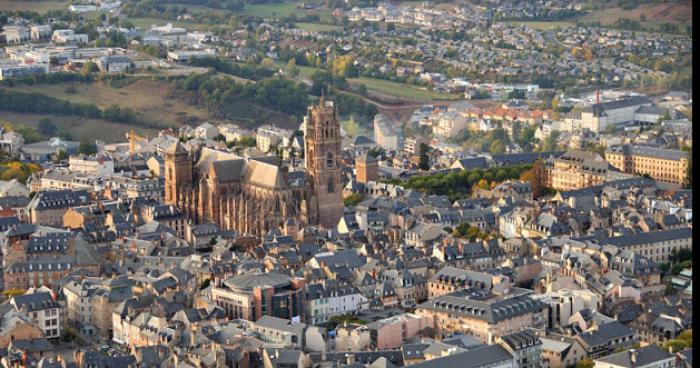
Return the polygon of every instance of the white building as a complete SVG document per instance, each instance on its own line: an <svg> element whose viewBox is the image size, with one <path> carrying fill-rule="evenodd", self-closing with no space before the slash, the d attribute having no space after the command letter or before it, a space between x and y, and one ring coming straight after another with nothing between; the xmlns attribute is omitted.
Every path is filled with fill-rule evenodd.
<svg viewBox="0 0 700 368"><path fill-rule="evenodd" d="M201 139L213 139L220 133L218 128L209 123L203 123L194 129L194 137Z"/></svg>
<svg viewBox="0 0 700 368"><path fill-rule="evenodd" d="M0 80L17 79L30 77L36 75L40 75L47 74L49 69L47 64L27 64L14 61L5 60L0 62Z"/></svg>
<svg viewBox="0 0 700 368"><path fill-rule="evenodd" d="M381 114L377 114L374 119L373 123L374 127L373 131L374 141L381 147L387 150L398 150L399 146L399 137L398 133L389 128L387 118Z"/></svg>
<svg viewBox="0 0 700 368"><path fill-rule="evenodd" d="M30 40L30 34L29 29L23 26L17 26L7 25L3 27L3 34L5 38L5 42L9 45L23 43Z"/></svg>
<svg viewBox="0 0 700 368"><path fill-rule="evenodd" d="M50 25L35 25L30 28L30 37L32 41L38 41L50 37L52 33L52 29Z"/></svg>
<svg viewBox="0 0 700 368"><path fill-rule="evenodd" d="M571 317L575 314L584 309L594 310L598 310L601 304L598 294L589 290L559 289L561 290L551 291L546 293L533 296L534 300L535 298L549 306L549 318L550 328L568 325Z"/></svg>
<svg viewBox="0 0 700 368"><path fill-rule="evenodd" d="M93 176L100 177L105 177L114 175L115 172L114 167L114 161L110 157L102 155L94 156L77 155L79 156L69 156L69 171L83 173Z"/></svg>
<svg viewBox="0 0 700 368"><path fill-rule="evenodd" d="M334 285L313 284L307 286L306 317L306 321L315 324L321 324L329 321L331 317L350 313L354 313L365 310L369 307L368 299L360 293L358 289L351 285L346 286Z"/></svg>
<svg viewBox="0 0 700 368"><path fill-rule="evenodd" d="M606 127L610 125L618 125L623 123L635 121L635 114L638 109L643 106L651 106L651 102L648 98L641 96L634 96L609 102L596 103L583 109L580 113L572 115L564 119L562 126L562 130L569 131L573 131L581 129L588 129L593 132L599 133L605 131Z"/></svg>
<svg viewBox="0 0 700 368"><path fill-rule="evenodd" d="M9 302L15 309L24 313L32 319L43 331L46 338L56 338L60 336L61 330L60 306L48 288L43 287L36 290L30 289L23 295L14 296Z"/></svg>
<svg viewBox="0 0 700 368"><path fill-rule="evenodd" d="M55 30L53 33L51 38L54 43L61 44L84 44L88 42L88 34L77 34L74 30L68 29L63 30Z"/></svg>
<svg viewBox="0 0 700 368"><path fill-rule="evenodd" d="M290 142L289 139L292 135L292 131L271 126L262 126L257 129L256 136L256 147L262 152L269 152L275 148L279 144L286 146Z"/></svg>

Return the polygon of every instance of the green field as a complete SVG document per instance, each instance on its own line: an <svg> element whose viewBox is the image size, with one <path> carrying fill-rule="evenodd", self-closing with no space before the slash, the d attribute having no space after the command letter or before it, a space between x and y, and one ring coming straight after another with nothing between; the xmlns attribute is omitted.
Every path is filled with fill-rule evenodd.
<svg viewBox="0 0 700 368"><path fill-rule="evenodd" d="M167 97L168 91L167 82L143 80L137 80L118 89L102 83L83 84L77 83L66 83L51 85L16 86L12 89L24 91L37 92L72 102L85 103L93 103L100 108L105 108L113 104L124 108L129 107L142 117L144 121L157 124L163 127L167 127L173 124L178 126L184 121L195 120L207 120L211 117L207 112L180 101L172 100ZM73 87L73 91L65 90L69 85Z"/></svg>
<svg viewBox="0 0 700 368"><path fill-rule="evenodd" d="M538 30L551 30L559 28L566 28L575 26L575 22L565 21L550 21L552 22L544 21L507 21L506 24L518 26L524 25L530 28Z"/></svg>
<svg viewBox="0 0 700 368"><path fill-rule="evenodd" d="M301 29L314 32L325 32L342 31L344 27L340 26L314 23L306 23L296 22L296 26Z"/></svg>
<svg viewBox="0 0 700 368"><path fill-rule="evenodd" d="M26 125L37 129L40 120L46 118L50 119L59 129L65 130L69 133L77 140L84 136L93 139L99 139L109 143L122 142L126 140L125 134L133 129L137 134L153 137L157 135L157 131L153 129L146 129L129 125L110 122L100 119L91 119L82 117L66 116L51 114L18 113L2 111L0 114L0 122L9 122L14 125Z"/></svg>
<svg viewBox="0 0 700 368"><path fill-rule="evenodd" d="M459 99L461 95L445 93L437 93L426 90L420 87L407 84L365 77L359 77L361 78L349 79L348 82L355 84L364 84L369 91L374 91L383 94L407 99L418 100L450 100Z"/></svg>
<svg viewBox="0 0 700 368"><path fill-rule="evenodd" d="M45 13L52 10L60 10L67 9L70 3L68 1L60 0L56 1L50 0L0 0L0 10L5 11L34 11L40 13Z"/></svg>
<svg viewBox="0 0 700 368"><path fill-rule="evenodd" d="M281 17L288 16L295 14L298 16L303 16L304 12L303 10L297 8L298 2L283 2L281 3L251 4L253 5L246 4L244 11L249 14L260 17Z"/></svg>

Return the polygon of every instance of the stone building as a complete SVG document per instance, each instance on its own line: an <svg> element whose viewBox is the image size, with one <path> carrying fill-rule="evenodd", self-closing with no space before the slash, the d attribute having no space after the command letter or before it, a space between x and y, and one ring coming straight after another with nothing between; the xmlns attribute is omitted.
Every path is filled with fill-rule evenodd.
<svg viewBox="0 0 700 368"><path fill-rule="evenodd" d="M647 174L653 179L670 183L682 185L686 184L689 161L688 154L680 150L676 150L630 145L624 145L613 147L606 151L605 156L606 160L615 168L625 173L641 175Z"/></svg>
<svg viewBox="0 0 700 368"><path fill-rule="evenodd" d="M265 234L268 230L282 227L286 220L292 218L303 224L314 225L319 224L328 228L336 226L343 212L342 189L338 160L341 151L339 122L332 102L321 99L319 106L311 106L305 119L305 139L306 161L303 180L288 174L288 167L283 167L276 156L249 158L240 157L232 153L205 148L189 153L179 141L173 144L165 151L165 203L180 207L188 218L197 223L214 223L224 230L235 230L241 233L257 235Z"/></svg>

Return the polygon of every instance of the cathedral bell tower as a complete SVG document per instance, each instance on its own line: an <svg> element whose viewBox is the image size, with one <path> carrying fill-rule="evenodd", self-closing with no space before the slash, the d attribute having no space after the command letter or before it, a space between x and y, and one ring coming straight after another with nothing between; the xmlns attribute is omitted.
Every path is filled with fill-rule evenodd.
<svg viewBox="0 0 700 368"><path fill-rule="evenodd" d="M192 162L187 151L179 141L172 144L165 152L165 203L171 205L178 206L185 209L185 195L187 195L187 190L192 186Z"/></svg>
<svg viewBox="0 0 700 368"><path fill-rule="evenodd" d="M317 216L319 224L326 228L335 228L343 214L344 210L342 195L341 172L338 162L341 152L341 139L340 126L336 110L332 101L326 101L322 95L318 105L309 107L307 115L304 119L305 159L305 168L311 184L311 190L315 198L318 209Z"/></svg>

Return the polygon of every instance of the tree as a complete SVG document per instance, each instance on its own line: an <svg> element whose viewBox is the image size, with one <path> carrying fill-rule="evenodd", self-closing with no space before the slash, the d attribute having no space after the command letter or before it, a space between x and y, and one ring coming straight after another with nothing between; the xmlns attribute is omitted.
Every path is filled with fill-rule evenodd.
<svg viewBox="0 0 700 368"><path fill-rule="evenodd" d="M296 77L299 73L299 68L297 67L295 58L290 58L287 64L287 73L289 76Z"/></svg>
<svg viewBox="0 0 700 368"><path fill-rule="evenodd" d="M64 150L59 150L57 157L58 160L61 161L67 160L69 157L68 153Z"/></svg>
<svg viewBox="0 0 700 368"><path fill-rule="evenodd" d="M545 139L542 145L541 150L543 152L555 151L557 148L558 139L560 134L559 131L552 131Z"/></svg>
<svg viewBox="0 0 700 368"><path fill-rule="evenodd" d="M593 368L595 364L594 363L590 358L584 358L575 365L575 368Z"/></svg>
<svg viewBox="0 0 700 368"><path fill-rule="evenodd" d="M428 155L430 148L425 143L421 143L419 147L419 169L428 171L430 167L429 162L429 155Z"/></svg>
<svg viewBox="0 0 700 368"><path fill-rule="evenodd" d="M667 351L670 349L671 353L675 353L685 349L689 347L689 343L684 340L678 339L673 339L666 341L663 345L663 349Z"/></svg>
<svg viewBox="0 0 700 368"><path fill-rule="evenodd" d="M556 96L551 99L551 106L554 111L558 111L560 102L559 101L558 96L557 98Z"/></svg>
<svg viewBox="0 0 700 368"><path fill-rule="evenodd" d="M363 201L364 198L362 194L357 193L353 193L344 199L344 205L348 207L352 206L356 206L358 204Z"/></svg>
<svg viewBox="0 0 700 368"><path fill-rule="evenodd" d="M505 151L505 145L502 140L498 139L495 139L491 144L489 148L489 152L492 154L497 154L504 153Z"/></svg>
<svg viewBox="0 0 700 368"><path fill-rule="evenodd" d="M99 70L98 65L93 62L88 62L83 65L83 66L81 70L81 74L85 76L94 73L98 72Z"/></svg>
<svg viewBox="0 0 700 368"><path fill-rule="evenodd" d="M358 87L358 93L363 96L366 96L368 92L365 84L360 84Z"/></svg>
<svg viewBox="0 0 700 368"><path fill-rule="evenodd" d="M97 152L97 147L94 141L92 141L88 138L85 136L83 136L80 141L78 152L82 154L89 155L96 154Z"/></svg>
<svg viewBox="0 0 700 368"><path fill-rule="evenodd" d="M201 284L199 289L202 290L208 288L211 282L211 279L207 278Z"/></svg>
<svg viewBox="0 0 700 368"><path fill-rule="evenodd" d="M47 118L43 118L39 120L38 127L38 132L47 137L52 137L56 135L58 129L51 119Z"/></svg>
<svg viewBox="0 0 700 368"><path fill-rule="evenodd" d="M545 188L543 180L544 169L544 165L542 159L538 159L533 165L531 169L524 172L520 175L520 180L529 182L532 188L534 198L537 198L543 194Z"/></svg>
<svg viewBox="0 0 700 368"><path fill-rule="evenodd" d="M17 125L13 130L22 136L27 144L37 142L41 140L42 138L41 134L35 129L24 125Z"/></svg>

